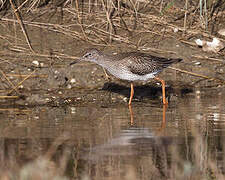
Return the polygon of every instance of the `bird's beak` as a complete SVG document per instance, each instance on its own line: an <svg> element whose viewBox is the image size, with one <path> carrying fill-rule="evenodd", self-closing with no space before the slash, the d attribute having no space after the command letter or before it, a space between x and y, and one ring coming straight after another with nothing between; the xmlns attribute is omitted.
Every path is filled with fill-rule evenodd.
<svg viewBox="0 0 225 180"><path fill-rule="evenodd" d="M70 63L70 66L79 62L75 61L72 61L74 62Z"/></svg>
<svg viewBox="0 0 225 180"><path fill-rule="evenodd" d="M76 60L71 63L70 62L70 66L74 64L78 63L83 59L78 59Z"/></svg>

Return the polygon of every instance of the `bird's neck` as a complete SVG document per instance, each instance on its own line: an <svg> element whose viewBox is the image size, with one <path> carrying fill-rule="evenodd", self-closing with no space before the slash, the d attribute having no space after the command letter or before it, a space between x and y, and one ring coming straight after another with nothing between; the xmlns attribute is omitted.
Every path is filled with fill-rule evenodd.
<svg viewBox="0 0 225 180"><path fill-rule="evenodd" d="M103 55L99 56L96 62L94 62L101 66L107 69L108 67L112 65L113 61L111 56L107 55Z"/></svg>

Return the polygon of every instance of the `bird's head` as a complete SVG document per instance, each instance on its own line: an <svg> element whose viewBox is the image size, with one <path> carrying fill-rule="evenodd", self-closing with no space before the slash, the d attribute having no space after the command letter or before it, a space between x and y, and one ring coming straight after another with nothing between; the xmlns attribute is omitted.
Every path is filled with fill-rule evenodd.
<svg viewBox="0 0 225 180"><path fill-rule="evenodd" d="M75 64L81 61L85 61L96 62L98 61L98 59L102 54L99 50L95 49L89 49L81 58L71 63L70 65Z"/></svg>

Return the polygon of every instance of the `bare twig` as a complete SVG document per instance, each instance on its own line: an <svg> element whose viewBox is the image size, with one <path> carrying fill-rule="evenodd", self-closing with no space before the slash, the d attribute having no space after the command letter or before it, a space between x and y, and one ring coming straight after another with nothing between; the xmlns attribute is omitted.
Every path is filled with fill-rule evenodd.
<svg viewBox="0 0 225 180"><path fill-rule="evenodd" d="M20 86L24 81L31 77L31 75L35 72L37 71L35 70L28 75L20 82L11 90L10 89L9 94L14 90Z"/></svg>
<svg viewBox="0 0 225 180"><path fill-rule="evenodd" d="M1 70L0 71L1 73L4 77L9 83L16 92L18 95L19 93L17 90L17 88L16 90L14 84L10 81L6 74Z"/></svg>
<svg viewBox="0 0 225 180"><path fill-rule="evenodd" d="M223 84L225 84L225 81L217 78L214 78L207 76L195 73L184 70L182 70L177 68L171 67L167 67L170 69L178 71L184 73L194 76L199 77L210 80L219 82Z"/></svg>
<svg viewBox="0 0 225 180"><path fill-rule="evenodd" d="M16 12L22 8L29 0L27 0L23 2L15 11Z"/></svg>
<svg viewBox="0 0 225 180"><path fill-rule="evenodd" d="M13 0L10 0L10 3L13 9L19 23L24 35L28 45L31 51L34 52L34 51L30 42L30 40L28 36L24 25L22 21L19 13L17 12L19 12L18 9L16 9L12 1Z"/></svg>
<svg viewBox="0 0 225 180"><path fill-rule="evenodd" d="M19 98L19 96L0 96L0 99L14 99Z"/></svg>
<svg viewBox="0 0 225 180"><path fill-rule="evenodd" d="M184 29L186 32L186 24L187 20L188 6L188 0L186 0L185 5L185 10L184 23Z"/></svg>
<svg viewBox="0 0 225 180"><path fill-rule="evenodd" d="M196 55L192 55L192 57L200 59L211 60L211 61L215 61L219 62L224 63L224 60L222 59L215 58L204 56Z"/></svg>
<svg viewBox="0 0 225 180"><path fill-rule="evenodd" d="M26 77L29 75L25 74L5 74L6 76L15 77ZM46 78L49 76L47 75L43 75L45 74L41 75L30 75L30 77L37 77L42 78Z"/></svg>

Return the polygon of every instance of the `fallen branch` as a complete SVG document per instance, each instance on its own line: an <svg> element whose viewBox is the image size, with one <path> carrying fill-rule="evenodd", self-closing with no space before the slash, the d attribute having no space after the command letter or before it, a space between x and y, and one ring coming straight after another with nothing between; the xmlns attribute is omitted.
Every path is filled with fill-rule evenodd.
<svg viewBox="0 0 225 180"><path fill-rule="evenodd" d="M217 81L223 84L225 84L225 81L217 78L214 78L199 74L191 72L184 70L183 70L176 68L172 67L168 67L168 69L176 70L177 71L188 74L194 76L199 77L210 80Z"/></svg>

